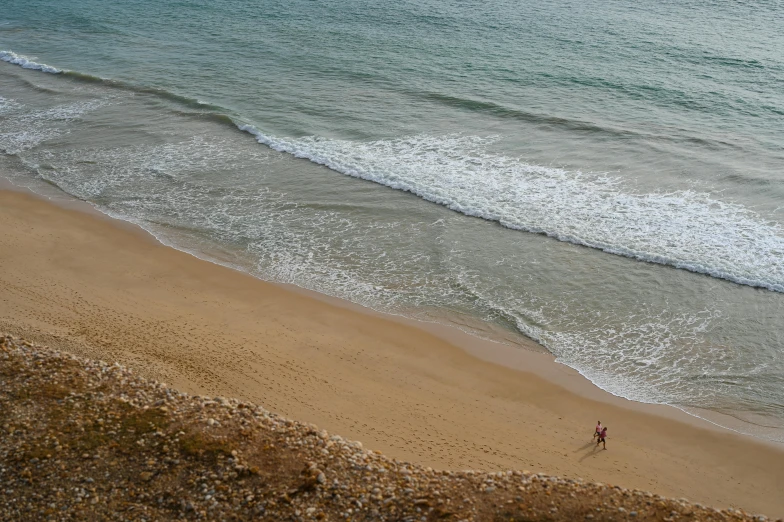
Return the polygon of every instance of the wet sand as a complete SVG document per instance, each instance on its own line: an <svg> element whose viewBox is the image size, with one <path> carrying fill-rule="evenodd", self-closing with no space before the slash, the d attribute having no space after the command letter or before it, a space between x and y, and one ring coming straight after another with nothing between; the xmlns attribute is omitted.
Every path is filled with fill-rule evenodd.
<svg viewBox="0 0 784 522"><path fill-rule="evenodd" d="M313 423L393 457L438 468L495 470L522 469L615 484L723 507L730 506L774 516L784 516L784 452L779 447L722 430L671 408L638 404L608 395L545 354L505 347L437 327L426 327L265 282L161 245L140 229L17 192L0 191L0 329L50 346L99 359L122 362L141 373L189 392L249 399L287 417ZM597 418L609 426L608 451L596 450L590 439Z"/></svg>

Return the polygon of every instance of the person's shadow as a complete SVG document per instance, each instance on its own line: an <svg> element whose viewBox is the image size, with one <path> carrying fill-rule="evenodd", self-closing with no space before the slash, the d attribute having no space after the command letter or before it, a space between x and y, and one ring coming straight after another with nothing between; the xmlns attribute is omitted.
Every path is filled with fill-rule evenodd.
<svg viewBox="0 0 784 522"><path fill-rule="evenodd" d="M589 448L592 447L590 451L586 452L579 460L579 462L582 462L588 458L597 456L601 453L598 450L598 445L594 442L596 441L592 441L580 447L574 451L575 453L580 452Z"/></svg>

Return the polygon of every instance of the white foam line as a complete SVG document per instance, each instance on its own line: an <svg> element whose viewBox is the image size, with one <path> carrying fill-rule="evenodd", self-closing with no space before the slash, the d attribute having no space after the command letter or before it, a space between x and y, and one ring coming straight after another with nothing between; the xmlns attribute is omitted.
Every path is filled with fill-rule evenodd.
<svg viewBox="0 0 784 522"><path fill-rule="evenodd" d="M19 55L11 51L0 51L0 60L19 66L26 69L36 70L47 73L56 74L63 72L63 71L54 67L44 64L38 63L29 59L22 55Z"/></svg>
<svg viewBox="0 0 784 522"><path fill-rule="evenodd" d="M255 136L257 141L275 150L325 166L340 173L408 192L466 215L494 221L507 228L545 235L561 241L598 249L608 253L687 270L749 286L784 292L784 259L776 253L784 250L784 232L779 224L768 222L747 208L691 191L648 194L624 193L615 188L621 180L586 176L581 173L514 162L513 158L478 154L473 157L455 159L448 151L437 151L439 145L462 140L470 147L482 139L445 137L442 144L434 136L368 143L332 141L309 138L290 140L267 136L251 125L244 124L237 127ZM477 158L480 171L474 177L472 161ZM500 170L518 169L514 172L494 172L494 161ZM513 176L519 174L529 178L519 183ZM687 246L665 245L669 243L690 242ZM412 164L406 165L406 154L411 155ZM481 163L489 159L489 167ZM434 173L425 170L443 169Z"/></svg>

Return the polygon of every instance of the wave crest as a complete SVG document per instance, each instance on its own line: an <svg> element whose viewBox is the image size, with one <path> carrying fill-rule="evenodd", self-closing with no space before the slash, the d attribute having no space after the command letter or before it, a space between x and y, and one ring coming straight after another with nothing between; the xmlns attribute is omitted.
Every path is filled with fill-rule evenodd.
<svg viewBox="0 0 784 522"><path fill-rule="evenodd" d="M361 142L313 138L285 139L268 136L249 125L239 125L240 129L254 135L259 142L277 150L324 165L341 173L405 191L464 214L497 222L508 228L546 235L559 240L598 249L610 253L696 272L746 285L784 293L784 228L741 205L715 199L706 193L687 191L635 193L620 178L528 164L518 159L488 152L487 145L494 139L459 135L439 136L422 135L398 139Z"/></svg>
<svg viewBox="0 0 784 522"><path fill-rule="evenodd" d="M18 65L26 69L30 69L53 74L58 74L64 71L45 64L38 63L29 59L25 56L19 55L11 51L0 51L0 60L16 65Z"/></svg>

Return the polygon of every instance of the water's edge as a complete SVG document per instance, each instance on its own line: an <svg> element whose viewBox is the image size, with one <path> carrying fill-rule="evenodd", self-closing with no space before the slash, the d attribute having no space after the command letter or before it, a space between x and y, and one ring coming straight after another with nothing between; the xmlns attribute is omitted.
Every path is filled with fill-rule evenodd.
<svg viewBox="0 0 784 522"><path fill-rule="evenodd" d="M50 187L59 193L49 195L16 184L0 175L0 190L23 193L57 206L89 214L97 219L105 219L113 224L132 231L149 240L192 256L200 260L230 269L271 284L335 306L405 324L425 331L443 340L481 360L523 372L531 373L582 397L676 420L709 430L726 431L784 451L784 443L750 433L742 429L743 421L737 421L740 426L730 427L731 422L719 422L720 415L713 412L702 413L675 405L640 401L612 393L600 387L578 369L559 360L542 345L520 333L522 342L516 345L480 336L476 333L453 324L435 322L379 310L338 297L299 286L295 284L264 280L238 266L216 260L193 250L178 246L161 238L136 220L105 211L91 202L79 199L55 187ZM718 420L711 420L710 416L715 416ZM734 418L723 416L730 420Z"/></svg>

